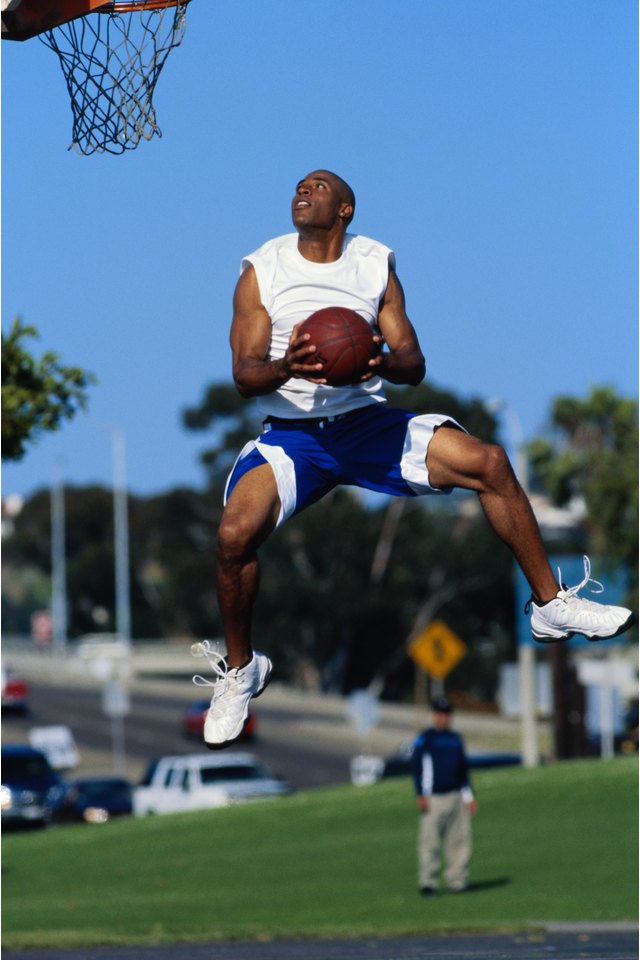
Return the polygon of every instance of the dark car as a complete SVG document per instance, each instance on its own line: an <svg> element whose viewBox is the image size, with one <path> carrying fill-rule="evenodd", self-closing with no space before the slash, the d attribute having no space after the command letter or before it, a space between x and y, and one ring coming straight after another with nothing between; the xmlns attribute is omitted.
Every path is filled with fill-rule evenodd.
<svg viewBox="0 0 640 960"><path fill-rule="evenodd" d="M43 753L28 746L16 745L6 745L2 747L2 764L0 792L2 827L17 826L43 826L51 821L56 812L64 802L66 791L66 784L53 769Z"/></svg>
<svg viewBox="0 0 640 960"><path fill-rule="evenodd" d="M64 804L56 814L56 820L70 822L104 823L115 817L132 814L133 805L133 786L127 779L120 777L87 777L74 780L69 783Z"/></svg>
<svg viewBox="0 0 640 960"><path fill-rule="evenodd" d="M205 718L210 706L210 700L201 699L191 704L184 713L182 719L182 731L184 736L190 739L203 740ZM248 721L239 739L248 741L253 740L256 735L257 729L257 721L254 713L249 713Z"/></svg>

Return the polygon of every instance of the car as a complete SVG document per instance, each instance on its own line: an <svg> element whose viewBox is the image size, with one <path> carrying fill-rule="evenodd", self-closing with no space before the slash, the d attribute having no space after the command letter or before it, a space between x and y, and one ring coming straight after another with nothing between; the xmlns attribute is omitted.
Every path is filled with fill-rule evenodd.
<svg viewBox="0 0 640 960"><path fill-rule="evenodd" d="M134 791L134 813L138 816L222 807L235 803L282 796L291 792L293 788L283 778L276 776L253 754L241 752L226 752L222 754L194 754L162 757L151 763L141 783Z"/></svg>
<svg viewBox="0 0 640 960"><path fill-rule="evenodd" d="M30 689L26 680L15 674L7 667L3 665L1 669L1 706L3 712L27 713L29 708Z"/></svg>
<svg viewBox="0 0 640 960"><path fill-rule="evenodd" d="M210 706L210 699L200 699L190 704L182 716L182 734L188 739L196 739L202 741L204 734L204 724L206 715ZM250 711L247 723L238 739L242 741L252 741L257 735L257 719L255 714Z"/></svg>
<svg viewBox="0 0 640 960"><path fill-rule="evenodd" d="M43 826L51 822L56 812L64 802L66 794L66 784L54 770L42 752L26 745L4 745L1 752L2 770L0 793L1 816L3 827L18 826Z"/></svg>
<svg viewBox="0 0 640 960"><path fill-rule="evenodd" d="M124 777L103 776L105 777L86 777L75 779L69 782L64 802L56 814L56 820L62 822L76 821L94 824L104 823L116 817L133 814L133 784Z"/></svg>

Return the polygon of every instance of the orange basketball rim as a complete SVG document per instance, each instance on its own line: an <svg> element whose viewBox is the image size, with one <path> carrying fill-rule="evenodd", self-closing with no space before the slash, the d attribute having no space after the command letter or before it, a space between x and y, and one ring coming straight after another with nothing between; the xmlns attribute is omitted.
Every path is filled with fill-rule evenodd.
<svg viewBox="0 0 640 960"><path fill-rule="evenodd" d="M1 0L2 15L2 39L15 40L26 40L60 25L93 12L114 13L125 13L161 9L178 5L181 0L109 0L105 2L101 0Z"/></svg>

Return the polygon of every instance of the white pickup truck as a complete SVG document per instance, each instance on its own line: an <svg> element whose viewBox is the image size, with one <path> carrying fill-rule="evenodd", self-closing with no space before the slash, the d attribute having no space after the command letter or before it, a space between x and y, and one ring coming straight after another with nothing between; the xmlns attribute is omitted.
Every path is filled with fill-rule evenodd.
<svg viewBox="0 0 640 960"><path fill-rule="evenodd" d="M133 803L134 813L138 816L179 812L220 807L234 803L269 797L281 796L292 791L290 785L281 778L275 776L251 753L225 753L223 754L194 754L162 757L151 764L141 784L134 789Z"/></svg>

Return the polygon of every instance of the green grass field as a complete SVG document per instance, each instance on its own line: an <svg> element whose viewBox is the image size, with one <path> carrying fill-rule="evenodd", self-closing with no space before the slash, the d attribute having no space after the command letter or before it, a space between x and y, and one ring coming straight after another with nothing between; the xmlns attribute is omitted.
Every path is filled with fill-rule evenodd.
<svg viewBox="0 0 640 960"><path fill-rule="evenodd" d="M79 825L33 833L5 835L3 847L3 946L76 946L115 943L143 944L224 939L372 936L479 929L521 929L545 921L608 921L636 919L638 898L637 757L607 761L568 762L530 770L515 768L478 772L473 780L481 807L474 824L475 847L471 880L476 889L461 895L443 893L427 900L417 895L415 845L417 819L409 780L391 780L366 788L345 787L314 790L278 800L208 812L123 821L95 827Z"/></svg>

